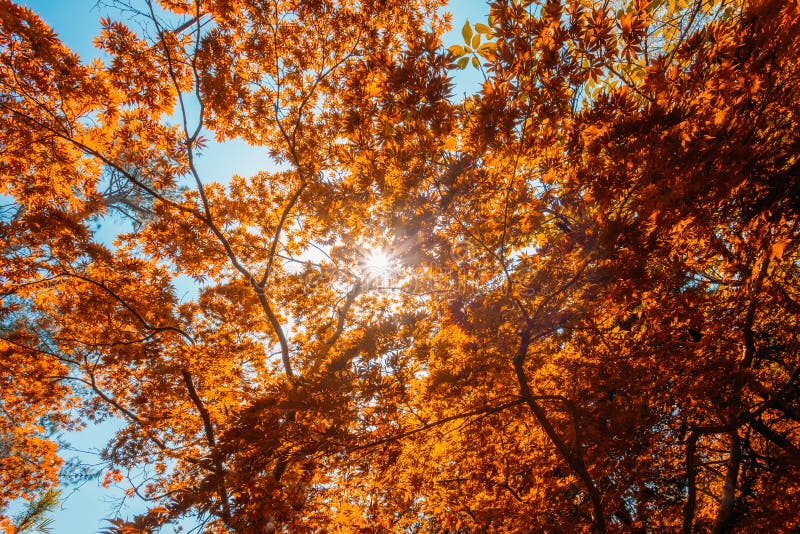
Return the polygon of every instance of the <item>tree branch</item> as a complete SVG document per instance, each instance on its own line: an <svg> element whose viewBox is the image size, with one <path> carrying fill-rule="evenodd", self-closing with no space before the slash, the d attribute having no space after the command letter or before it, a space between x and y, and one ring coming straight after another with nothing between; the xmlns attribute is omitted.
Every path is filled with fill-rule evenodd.
<svg viewBox="0 0 800 534"><path fill-rule="evenodd" d="M715 524L712 534L722 534L730 531L734 518L734 507L736 500L736 494L738 482L738 476L742 457L741 442L737 431L730 432L730 439L731 439L728 464L724 479L723 490Z"/></svg>
<svg viewBox="0 0 800 534"><path fill-rule="evenodd" d="M695 432L691 432L687 440L685 452L687 492L687 498L683 508L683 534L692 534L692 526L695 512L696 496L696 476L697 472L696 457L696 446L699 435Z"/></svg>
<svg viewBox="0 0 800 534"><path fill-rule="evenodd" d="M208 442L216 475L218 478L218 495L220 499L222 507L222 518L227 523L230 521L231 515L228 493L225 482L225 475L224 468L220 454L216 447L213 426L208 410L206 409L195 388L188 370L184 369L181 373L190 397L201 417L207 441Z"/></svg>
<svg viewBox="0 0 800 534"><path fill-rule="evenodd" d="M354 451L366 449L392 442L397 441L452 421L473 416L498 413L506 409L523 403L524 399L518 399L496 406L487 406L456 415L446 417L410 430L384 438L365 444L347 447L348 451Z"/></svg>
<svg viewBox="0 0 800 534"><path fill-rule="evenodd" d="M57 276L62 276L76 278L96 286L102 289L118 302L126 309L133 314L138 321L148 330L156 332L161 332L170 331L179 334L192 344L195 342L192 336L182 329L176 326L158 326L150 324L134 307L129 304L114 291L103 283L82 275L75 273L64 271Z"/></svg>
<svg viewBox="0 0 800 534"><path fill-rule="evenodd" d="M514 357L513 362L520 388L521 396L531 409L545 433L555 446L558 453L584 485L592 504L593 512L592 522L596 530L601 533L606 532L604 513L601 496L584 463L577 451L572 451L558 434L550 422L545 411L538 403L530 388L524 369L524 364L527 354L527 350L531 342L531 336L529 330L524 328L520 334L521 339L519 349Z"/></svg>

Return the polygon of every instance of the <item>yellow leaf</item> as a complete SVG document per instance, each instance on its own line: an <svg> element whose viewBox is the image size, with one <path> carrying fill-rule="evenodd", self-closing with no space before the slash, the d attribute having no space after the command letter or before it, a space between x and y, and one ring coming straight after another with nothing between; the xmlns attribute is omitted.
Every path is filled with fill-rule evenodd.
<svg viewBox="0 0 800 534"><path fill-rule="evenodd" d="M787 239L783 239L773 244L771 248L770 261L774 259L782 260L783 255L786 247L790 244L791 240Z"/></svg>
<svg viewBox="0 0 800 534"><path fill-rule="evenodd" d="M463 56L466 52L465 48L463 46L459 45L453 45L448 48L448 51L455 57L459 57Z"/></svg>
<svg viewBox="0 0 800 534"><path fill-rule="evenodd" d="M462 28L462 34L465 43L469 45L471 43L473 32L468 20L467 20Z"/></svg>
<svg viewBox="0 0 800 534"><path fill-rule="evenodd" d="M475 29L478 33L488 35L491 31L490 27L486 25L481 23L477 23L475 26Z"/></svg>

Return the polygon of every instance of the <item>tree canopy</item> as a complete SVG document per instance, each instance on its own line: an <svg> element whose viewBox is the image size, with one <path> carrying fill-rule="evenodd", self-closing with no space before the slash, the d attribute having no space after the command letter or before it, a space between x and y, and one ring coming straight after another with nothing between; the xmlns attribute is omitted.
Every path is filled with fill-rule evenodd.
<svg viewBox="0 0 800 534"><path fill-rule="evenodd" d="M82 62L32 10L0 0L0 297L0 513L15 500L35 501L60 484L62 464L54 433L114 417L123 423L103 451L104 485L119 484L148 504L147 514L110 522L111 532L152 532L194 514L208 533L327 532L788 532L800 527L800 68L800 5L780 0L494 0L487 5L488 19L463 26L461 43L442 42L450 23L444 0L129 0L119 20L104 20L96 42L103 59ZM208 143L238 138L267 153L275 165L251 176L203 176L197 163ZM455 97L453 73L476 68L485 80L475 94ZM113 219L120 229L113 240L102 237L96 227ZM0 515L0 527L17 532L12 518ZM189 278L195 292L181 298Z"/></svg>

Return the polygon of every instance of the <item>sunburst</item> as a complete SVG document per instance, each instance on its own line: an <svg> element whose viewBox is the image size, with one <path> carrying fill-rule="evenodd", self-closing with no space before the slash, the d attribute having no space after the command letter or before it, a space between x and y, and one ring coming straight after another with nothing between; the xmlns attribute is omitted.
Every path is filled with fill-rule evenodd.
<svg viewBox="0 0 800 534"><path fill-rule="evenodd" d="M391 256L381 249L377 248L370 251L364 258L362 265L363 272L371 279L379 279L386 278L392 270L393 266L393 262Z"/></svg>

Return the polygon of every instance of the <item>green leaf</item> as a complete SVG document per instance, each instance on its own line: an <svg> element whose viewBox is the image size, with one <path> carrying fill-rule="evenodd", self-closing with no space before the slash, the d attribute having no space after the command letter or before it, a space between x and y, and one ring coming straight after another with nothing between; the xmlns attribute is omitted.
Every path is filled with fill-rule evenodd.
<svg viewBox="0 0 800 534"><path fill-rule="evenodd" d="M455 57L459 57L463 56L466 52L465 48L463 46L459 45L453 45L448 48L448 51Z"/></svg>
<svg viewBox="0 0 800 534"><path fill-rule="evenodd" d="M463 71L466 67L469 61L469 57L463 57L457 61L457 67Z"/></svg>
<svg viewBox="0 0 800 534"><path fill-rule="evenodd" d="M462 35L464 38L465 43L469 45L471 42L471 38L472 40L473 33L472 29L468 20L467 20L462 28Z"/></svg>
<svg viewBox="0 0 800 534"><path fill-rule="evenodd" d="M475 24L475 29L479 34L483 34L487 35L491 33L491 28L487 25L480 23Z"/></svg>
<svg viewBox="0 0 800 534"><path fill-rule="evenodd" d="M15 531L19 534L34 532L45 534L51 532L51 527L53 523L53 519L47 515L51 513L59 506L60 491L52 489L48 489L41 495L39 499L29 504L16 519Z"/></svg>

